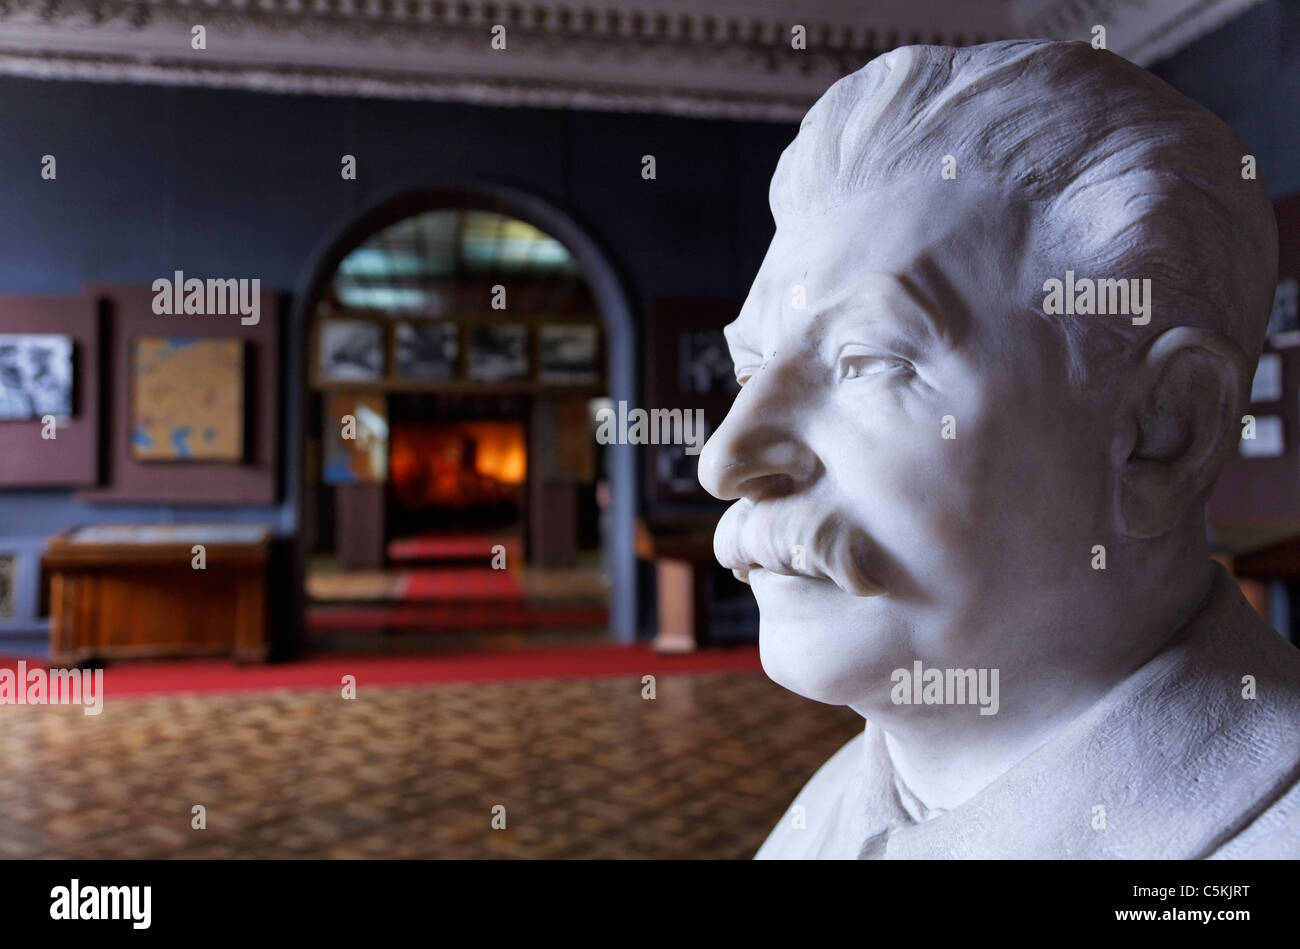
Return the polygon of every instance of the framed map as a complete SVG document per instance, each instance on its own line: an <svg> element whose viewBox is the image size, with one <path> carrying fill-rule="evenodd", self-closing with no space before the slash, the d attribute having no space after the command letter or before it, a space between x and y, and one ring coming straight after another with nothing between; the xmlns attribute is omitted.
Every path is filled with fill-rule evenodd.
<svg viewBox="0 0 1300 949"><path fill-rule="evenodd" d="M134 339L132 357L130 450L133 458L144 461L216 461L237 463L243 460L245 443L244 432L244 340L224 338L188 338L147 336Z"/></svg>

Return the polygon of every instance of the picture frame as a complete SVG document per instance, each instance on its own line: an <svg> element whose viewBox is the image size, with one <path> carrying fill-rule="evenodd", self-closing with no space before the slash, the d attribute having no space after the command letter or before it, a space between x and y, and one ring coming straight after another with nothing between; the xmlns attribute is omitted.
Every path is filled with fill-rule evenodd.
<svg viewBox="0 0 1300 949"><path fill-rule="evenodd" d="M1252 381L1250 400L1251 404L1273 402L1280 400L1283 394L1283 363L1282 354L1275 352L1265 352L1260 357Z"/></svg>
<svg viewBox="0 0 1300 949"><path fill-rule="evenodd" d="M698 478L698 455L692 455L687 452L687 446L679 444L661 444L656 446L649 446L655 450L650 454L654 467L655 481L664 495L672 497L684 497L697 496L701 490Z"/></svg>
<svg viewBox="0 0 1300 949"><path fill-rule="evenodd" d="M402 381L445 382L460 378L463 347L461 343L462 327L458 322L447 320L425 320L403 319L394 323L393 330L391 364L393 378Z"/></svg>
<svg viewBox="0 0 1300 949"><path fill-rule="evenodd" d="M14 333L0 335L0 421L38 420L47 415L64 418L73 416L75 375L74 368L74 341L69 335L57 334Z"/></svg>
<svg viewBox="0 0 1300 949"><path fill-rule="evenodd" d="M383 484L388 478L389 419L386 394L381 391L353 390L337 390L325 394L322 406L322 483L331 485L350 484ZM345 436L342 423L345 417L350 417L350 430Z"/></svg>
<svg viewBox="0 0 1300 949"><path fill-rule="evenodd" d="M19 560L17 552L7 551L0 551L0 621L12 620L17 617L18 609Z"/></svg>
<svg viewBox="0 0 1300 949"><path fill-rule="evenodd" d="M1274 299L1266 334L1269 341L1275 348L1289 348L1300 344L1300 285L1294 277L1281 277L1276 287Z"/></svg>
<svg viewBox="0 0 1300 949"><path fill-rule="evenodd" d="M733 396L739 391L725 337L720 328L681 330L678 335L678 387L681 394L695 396Z"/></svg>
<svg viewBox="0 0 1300 949"><path fill-rule="evenodd" d="M593 323L541 324L538 328L538 381L544 384L567 385L594 385L600 381L601 334L599 325Z"/></svg>
<svg viewBox="0 0 1300 949"><path fill-rule="evenodd" d="M129 419L129 450L132 460L144 462L213 462L239 464L246 455L246 341L236 337L176 337L145 335L132 338Z"/></svg>
<svg viewBox="0 0 1300 949"><path fill-rule="evenodd" d="M530 328L525 324L504 323L500 324L480 323L468 327L469 342L467 374L471 381L496 384L531 381Z"/></svg>
<svg viewBox="0 0 1300 949"><path fill-rule="evenodd" d="M705 412L706 434L716 429L724 420L738 390L725 341L724 327L733 320L743 305L743 299L669 299L650 300L641 360L646 404L651 407L681 408L684 412L699 409ZM681 446L648 445L643 448L643 476L647 498L655 502L710 502L711 498L695 477L699 458L685 455ZM705 362L708 372L692 373L684 364ZM706 362L700 351L708 347L716 350Z"/></svg>
<svg viewBox="0 0 1300 949"><path fill-rule="evenodd" d="M349 318L327 318L318 324L316 347L317 351L316 367L319 380L323 382L373 382L382 380L386 365L385 325L378 321Z"/></svg>
<svg viewBox="0 0 1300 949"><path fill-rule="evenodd" d="M1240 457L1251 459L1265 459L1282 457L1286 452L1283 417L1276 415L1268 415L1255 418L1255 432L1253 438L1242 438L1238 443Z"/></svg>

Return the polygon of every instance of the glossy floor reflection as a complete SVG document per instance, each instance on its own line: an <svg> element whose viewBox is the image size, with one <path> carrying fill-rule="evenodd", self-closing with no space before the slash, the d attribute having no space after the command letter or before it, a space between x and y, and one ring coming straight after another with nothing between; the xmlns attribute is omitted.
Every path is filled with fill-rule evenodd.
<svg viewBox="0 0 1300 949"><path fill-rule="evenodd" d="M369 690L362 681L355 701L330 692L112 699L97 718L71 707L0 706L0 857L135 858L749 858L811 773L862 725L855 713L795 697L758 674L659 677L654 701L644 700L639 679L621 679ZM506 830L491 829L493 806L506 806ZM206 808L206 830L191 829L193 805Z"/></svg>

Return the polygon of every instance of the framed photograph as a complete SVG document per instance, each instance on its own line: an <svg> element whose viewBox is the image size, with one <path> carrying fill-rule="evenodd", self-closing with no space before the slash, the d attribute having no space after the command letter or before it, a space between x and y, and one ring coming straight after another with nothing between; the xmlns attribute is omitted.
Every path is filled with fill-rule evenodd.
<svg viewBox="0 0 1300 949"><path fill-rule="evenodd" d="M731 358L722 329L684 331L679 334L679 389L683 394L704 395L733 395L740 390L734 374Z"/></svg>
<svg viewBox="0 0 1300 949"><path fill-rule="evenodd" d="M46 334L0 334L0 420L24 420L39 419L48 414L58 417L71 416L73 408L73 342L70 336Z"/></svg>
<svg viewBox="0 0 1300 949"><path fill-rule="evenodd" d="M1238 443L1240 456L1247 458L1270 458L1281 457L1285 452L1284 429L1282 416L1261 416L1256 419L1254 438L1242 438Z"/></svg>
<svg viewBox="0 0 1300 949"><path fill-rule="evenodd" d="M131 457L143 461L216 461L238 463L244 459L245 368L243 340L231 338L190 338L147 336L134 339L132 353L130 444Z"/></svg>
<svg viewBox="0 0 1300 949"><path fill-rule="evenodd" d="M457 323L446 321L399 321L394 328L394 374L398 379L414 380L445 381L457 378L460 350L460 331Z"/></svg>
<svg viewBox="0 0 1300 949"><path fill-rule="evenodd" d="M493 383L527 381L530 376L528 326L517 324L481 324L469 328L468 375L473 381Z"/></svg>
<svg viewBox="0 0 1300 949"><path fill-rule="evenodd" d="M578 385L597 383L600 377L599 364L599 327L593 324L573 324L569 325L542 325L539 329L539 381L544 383Z"/></svg>
<svg viewBox="0 0 1300 949"><path fill-rule="evenodd" d="M698 455L689 454L686 450L687 446L678 444L662 444L655 447L654 458L656 481L666 494L673 495L696 495L702 491L698 479Z"/></svg>
<svg viewBox="0 0 1300 949"><path fill-rule="evenodd" d="M18 560L16 555L12 553L0 553L0 620L14 619L17 609L17 574Z"/></svg>
<svg viewBox="0 0 1300 949"><path fill-rule="evenodd" d="M1251 403L1275 402L1281 399L1283 392L1283 361L1280 353L1263 353L1260 358L1252 382L1250 399Z"/></svg>
<svg viewBox="0 0 1300 949"><path fill-rule="evenodd" d="M318 345L318 368L321 381L375 381L381 379L384 371L384 327L380 323L361 320L329 319L319 324Z"/></svg>
<svg viewBox="0 0 1300 949"><path fill-rule="evenodd" d="M738 390L723 330L742 308L743 299L662 299L649 301L644 337L644 351L640 356L646 406L677 408L687 411L704 410L707 434L723 421ZM647 498L653 502L704 501L711 497L697 481L698 456L687 455L682 445L648 445L643 449L642 476Z"/></svg>
<svg viewBox="0 0 1300 949"><path fill-rule="evenodd" d="M1278 283L1268 326L1266 332L1270 342L1277 348L1285 348L1300 344L1300 289L1295 278L1284 278Z"/></svg>

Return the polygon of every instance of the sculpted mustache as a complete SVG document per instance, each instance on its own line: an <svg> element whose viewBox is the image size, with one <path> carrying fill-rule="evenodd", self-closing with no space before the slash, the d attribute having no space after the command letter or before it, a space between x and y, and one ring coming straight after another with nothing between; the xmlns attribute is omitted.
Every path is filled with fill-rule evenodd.
<svg viewBox="0 0 1300 949"><path fill-rule="evenodd" d="M715 532L714 549L717 560L740 580L748 583L750 570L757 566L778 574L828 580L852 596L872 596L883 592L881 586L869 577L863 566L867 562L869 545L863 532L851 529L849 520L821 514L810 516L795 508L778 511L757 511L751 501L739 501L725 512ZM798 547L804 548L800 559Z"/></svg>

